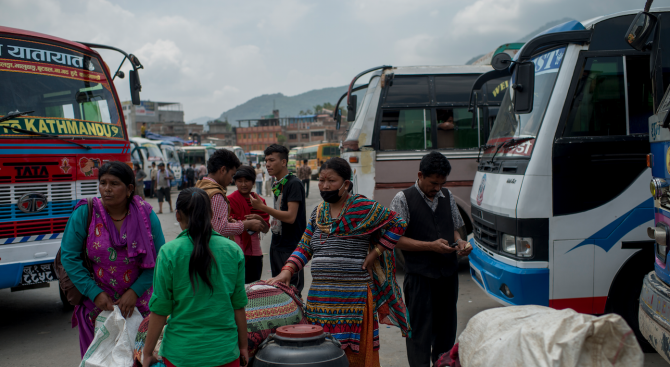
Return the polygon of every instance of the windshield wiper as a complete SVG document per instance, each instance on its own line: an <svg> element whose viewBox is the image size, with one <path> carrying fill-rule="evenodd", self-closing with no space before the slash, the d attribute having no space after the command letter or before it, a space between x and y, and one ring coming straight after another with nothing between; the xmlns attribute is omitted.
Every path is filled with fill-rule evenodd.
<svg viewBox="0 0 670 367"><path fill-rule="evenodd" d="M509 147L513 146L531 139L536 139L533 137L525 137L521 138L513 138L502 143L497 147L495 152L492 157L490 162L493 163L494 159L498 152L500 148Z"/></svg>
<svg viewBox="0 0 670 367"><path fill-rule="evenodd" d="M47 134L18 128L7 125L0 125L0 127L18 132L40 136L44 137L55 138L69 143L74 144L88 150L92 149L90 146L78 143L71 140L66 139L56 135ZM35 112L33 111L27 111L23 112L18 112L10 114L0 118L0 123L13 119L17 117L23 116Z"/></svg>
<svg viewBox="0 0 670 367"><path fill-rule="evenodd" d="M477 163L481 162L480 161L481 152L482 150L486 151L487 149L495 147L496 146L492 145L484 144L486 145L481 145L479 148L477 160Z"/></svg>

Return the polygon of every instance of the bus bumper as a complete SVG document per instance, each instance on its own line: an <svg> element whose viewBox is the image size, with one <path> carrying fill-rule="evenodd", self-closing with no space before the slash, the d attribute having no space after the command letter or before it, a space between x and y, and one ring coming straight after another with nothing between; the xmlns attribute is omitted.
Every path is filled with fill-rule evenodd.
<svg viewBox="0 0 670 367"><path fill-rule="evenodd" d="M469 256L470 272L473 281L495 300L504 305L536 305L549 306L549 269L543 268L519 268L502 263L482 251L474 239L469 239L473 249ZM508 290L508 294L504 293L505 285Z"/></svg>
<svg viewBox="0 0 670 367"><path fill-rule="evenodd" d="M670 286L663 283L656 275L653 271L648 274L644 278L642 291L640 297L639 311L638 315L640 332L661 356L670 364L670 337Z"/></svg>
<svg viewBox="0 0 670 367"><path fill-rule="evenodd" d="M60 247L61 239L53 239L4 245L0 246L0 289L14 287L19 285L36 284L48 282L57 280L51 269L40 267L29 267L32 265L52 265L57 252ZM24 267L26 272L24 281Z"/></svg>

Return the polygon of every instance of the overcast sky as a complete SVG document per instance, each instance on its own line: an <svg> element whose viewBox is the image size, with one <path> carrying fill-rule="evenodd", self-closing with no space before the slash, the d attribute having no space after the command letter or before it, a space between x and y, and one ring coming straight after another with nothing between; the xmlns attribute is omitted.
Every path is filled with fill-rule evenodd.
<svg viewBox="0 0 670 367"><path fill-rule="evenodd" d="M644 0L413 0L309 1L305 0L231 1L168 0L154 1L130 0L109 1L102 0L0 0L0 24L49 34L72 40L108 44L138 55L145 68L141 73L142 99L182 102L187 120L202 116L218 117L222 112L261 94L278 93L293 95L313 89L345 85L361 70L380 65L447 65L462 64L474 56L488 52L503 43L515 41L548 22L567 17L584 20L600 15L644 7ZM121 60L119 54L103 51L103 57L113 70ZM127 79L115 81L121 100L129 99ZM670 0L656 0L653 7L670 6Z"/></svg>

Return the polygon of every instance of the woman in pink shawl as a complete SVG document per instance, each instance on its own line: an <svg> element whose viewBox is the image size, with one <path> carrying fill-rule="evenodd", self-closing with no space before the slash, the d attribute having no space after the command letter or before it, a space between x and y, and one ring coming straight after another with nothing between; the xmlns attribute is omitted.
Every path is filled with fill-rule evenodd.
<svg viewBox="0 0 670 367"><path fill-rule="evenodd" d="M148 302L152 294L153 272L158 251L165 242L159 220L149 204L136 195L134 185L135 181L132 169L123 162L106 162L99 170L99 189L101 197L92 199L92 214L90 224L86 229L88 218L87 199L79 201L67 224L61 243L61 260L65 270L75 286L85 298L80 305L76 305L72 319L72 327L78 326L80 335L80 350L83 359L93 338L95 321L101 311L112 311L115 305L119 307L125 318L131 316L136 306L143 317L149 314ZM84 264L84 257L92 267L92 273Z"/></svg>

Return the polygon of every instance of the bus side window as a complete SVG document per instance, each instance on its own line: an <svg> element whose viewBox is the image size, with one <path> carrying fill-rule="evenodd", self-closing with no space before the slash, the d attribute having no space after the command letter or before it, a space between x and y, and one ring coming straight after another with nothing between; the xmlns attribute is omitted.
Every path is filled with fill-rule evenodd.
<svg viewBox="0 0 670 367"><path fill-rule="evenodd" d="M476 128L472 129L472 122L473 114L466 108L447 108L445 109L439 108L436 110L437 120L437 149L462 148L473 148L478 146L478 133Z"/></svg>
<svg viewBox="0 0 670 367"><path fill-rule="evenodd" d="M431 127L431 111L428 109L402 109L400 110L384 110L382 114L382 119L380 129L380 150L422 150L432 148Z"/></svg>
<svg viewBox="0 0 670 367"><path fill-rule="evenodd" d="M600 136L615 136L644 133L648 133L647 118L652 114L651 88L649 76L648 57L628 57L626 70L628 86L628 117L626 113L626 85L624 75L624 59L620 56L586 58L585 64L575 92L565 130L562 136L569 137Z"/></svg>

